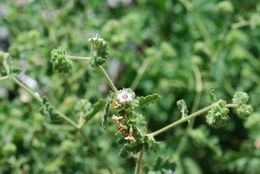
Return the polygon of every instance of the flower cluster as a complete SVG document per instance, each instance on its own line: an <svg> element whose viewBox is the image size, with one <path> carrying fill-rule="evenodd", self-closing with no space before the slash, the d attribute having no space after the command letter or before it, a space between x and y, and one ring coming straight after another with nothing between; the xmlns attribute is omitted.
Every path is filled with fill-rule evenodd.
<svg viewBox="0 0 260 174"><path fill-rule="evenodd" d="M239 117L244 118L248 117L251 113L253 110L251 105L247 104L247 103L249 99L249 97L247 93L240 91L239 91L235 93L232 102L233 100L233 103L238 105L237 109L236 110Z"/></svg>
<svg viewBox="0 0 260 174"><path fill-rule="evenodd" d="M132 89L127 88L118 91L113 95L113 99L111 100L113 109L117 110L117 114L113 115L112 120L116 124L118 132L123 136L120 139L121 142L124 142L124 146L120 151L120 156L125 157L130 154L139 152L142 148L149 149L158 150L158 144L153 137L147 136L147 124L143 115L137 112L136 109L138 107L142 107L149 104L154 102L160 98L159 94L154 94L146 96L137 97Z"/></svg>
<svg viewBox="0 0 260 174"><path fill-rule="evenodd" d="M112 105L114 109L118 110L121 115L115 116L117 115L113 115L112 120L117 124L117 128L119 132L123 135L125 140L134 141L136 141L133 131L134 131L133 126L129 120L134 119L133 114L128 111L127 113L126 110L128 108L134 100L135 98L135 94L133 90L129 88L126 89L123 89L118 91L115 96L115 100Z"/></svg>
<svg viewBox="0 0 260 174"><path fill-rule="evenodd" d="M60 47L56 49L53 49L51 53L51 58L50 60L53 65L54 69L61 73L66 73L70 72L70 71L72 67L72 62L68 59L66 57L66 53L64 49Z"/></svg>
<svg viewBox="0 0 260 174"><path fill-rule="evenodd" d="M97 33L87 40L91 43L91 65L94 66L98 66L104 64L106 60L108 55L107 48L107 44L105 40L100 36Z"/></svg>
<svg viewBox="0 0 260 174"><path fill-rule="evenodd" d="M211 110L207 113L206 118L207 123L211 126L215 128L218 128L224 126L228 119L229 119L228 112L229 114L229 110L226 106L226 101L222 100L220 100L216 103L215 103Z"/></svg>

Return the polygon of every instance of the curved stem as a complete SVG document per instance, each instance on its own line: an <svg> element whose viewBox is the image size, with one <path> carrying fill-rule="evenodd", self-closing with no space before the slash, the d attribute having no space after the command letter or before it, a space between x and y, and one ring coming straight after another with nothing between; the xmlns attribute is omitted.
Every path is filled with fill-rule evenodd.
<svg viewBox="0 0 260 174"><path fill-rule="evenodd" d="M90 61L91 59L91 57L87 57L77 56L66 55L67 58L71 60L77 60L86 61Z"/></svg>
<svg viewBox="0 0 260 174"><path fill-rule="evenodd" d="M106 78L110 86L114 92L117 92L117 88L115 86L113 82L110 78L106 71L105 70L101 64L99 67L98 65L98 67L103 74Z"/></svg>
<svg viewBox="0 0 260 174"><path fill-rule="evenodd" d="M142 163L144 152L144 147L142 147L141 151L139 153L137 161L135 170L135 174L141 174L142 172Z"/></svg>
<svg viewBox="0 0 260 174"><path fill-rule="evenodd" d="M82 129L78 129L80 133L84 139L90 149L97 157L100 161L108 170L110 174L113 174L113 172L109 166L104 160L104 158L99 155L99 153L95 148L90 142L91 142L87 136Z"/></svg>

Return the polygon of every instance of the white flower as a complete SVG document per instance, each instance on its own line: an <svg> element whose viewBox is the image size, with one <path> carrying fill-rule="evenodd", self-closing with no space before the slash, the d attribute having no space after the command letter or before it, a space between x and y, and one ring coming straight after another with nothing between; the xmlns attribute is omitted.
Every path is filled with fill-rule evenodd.
<svg viewBox="0 0 260 174"><path fill-rule="evenodd" d="M104 42L104 40L100 35L96 34L94 34L90 39L89 37L88 41L95 41Z"/></svg>
<svg viewBox="0 0 260 174"><path fill-rule="evenodd" d="M121 104L124 104L129 103L133 101L135 97L135 94L133 90L129 88L125 89L123 89L118 91L116 95L116 97L117 101Z"/></svg>

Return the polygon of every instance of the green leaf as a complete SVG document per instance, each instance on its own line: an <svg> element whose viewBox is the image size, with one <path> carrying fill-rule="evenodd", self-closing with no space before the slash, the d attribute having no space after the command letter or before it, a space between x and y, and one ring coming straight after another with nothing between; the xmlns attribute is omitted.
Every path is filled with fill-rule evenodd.
<svg viewBox="0 0 260 174"><path fill-rule="evenodd" d="M92 119L96 114L97 113L104 108L104 107L106 103L106 101L102 100L99 101L93 105L93 106L92 110L88 113L86 115L85 123L86 123Z"/></svg>
<svg viewBox="0 0 260 174"><path fill-rule="evenodd" d="M158 94L150 94L152 95L142 96L137 98L137 99L139 102L139 107L141 107L147 105L151 103L153 103L160 99L160 95Z"/></svg>
<svg viewBox="0 0 260 174"><path fill-rule="evenodd" d="M182 114L182 116L183 118L187 116L188 115L188 111L187 106L184 100L182 99L177 101L177 106L180 111Z"/></svg>

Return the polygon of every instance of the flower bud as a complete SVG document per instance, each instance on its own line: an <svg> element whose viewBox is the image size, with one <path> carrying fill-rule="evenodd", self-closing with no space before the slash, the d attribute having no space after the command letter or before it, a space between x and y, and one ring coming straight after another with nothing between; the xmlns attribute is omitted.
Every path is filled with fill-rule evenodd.
<svg viewBox="0 0 260 174"><path fill-rule="evenodd" d="M206 116L206 120L209 125L215 128L223 127L229 118L228 113L229 113L229 109L226 106L226 101L222 100L218 101L207 114Z"/></svg>
<svg viewBox="0 0 260 174"><path fill-rule="evenodd" d="M94 66L98 66L104 64L106 60L108 55L107 50L107 44L105 40L100 36L96 34L93 36L88 40L91 44L91 58L92 56L91 64Z"/></svg>
<svg viewBox="0 0 260 174"><path fill-rule="evenodd" d="M248 102L249 98L248 94L244 92L240 91L239 91L235 93L233 98L232 101L234 104L243 105L241 104L246 104Z"/></svg>
<svg viewBox="0 0 260 174"><path fill-rule="evenodd" d="M54 49L52 50L51 55L51 60L50 60L53 65L54 69L61 73L69 73L72 67L72 62L68 59L66 58L66 54L64 49L60 47L56 49Z"/></svg>
<svg viewBox="0 0 260 174"><path fill-rule="evenodd" d="M243 118L247 118L252 112L253 110L251 105L243 104L238 108L237 107L237 112L239 117Z"/></svg>

